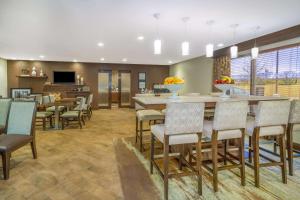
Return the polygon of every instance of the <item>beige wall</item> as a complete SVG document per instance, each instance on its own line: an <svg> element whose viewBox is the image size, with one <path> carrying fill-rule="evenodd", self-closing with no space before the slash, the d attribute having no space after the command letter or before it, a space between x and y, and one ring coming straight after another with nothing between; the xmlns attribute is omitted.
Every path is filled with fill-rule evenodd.
<svg viewBox="0 0 300 200"><path fill-rule="evenodd" d="M209 94L212 90L213 68L213 59L211 58L206 58L205 56L201 56L196 58L179 63L170 66L170 75L173 76L178 76L184 79L185 83L183 88L180 92L180 94L189 93L193 93L198 92L202 94L202 95Z"/></svg>
<svg viewBox="0 0 300 200"><path fill-rule="evenodd" d="M0 58L0 96L7 97L7 61L3 59Z"/></svg>

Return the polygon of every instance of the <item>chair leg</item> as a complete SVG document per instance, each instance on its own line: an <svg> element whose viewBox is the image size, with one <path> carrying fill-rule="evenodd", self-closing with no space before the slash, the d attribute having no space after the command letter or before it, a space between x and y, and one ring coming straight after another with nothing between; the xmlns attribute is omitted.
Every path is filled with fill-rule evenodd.
<svg viewBox="0 0 300 200"><path fill-rule="evenodd" d="M287 179L286 162L286 152L285 143L285 139L284 135L282 135L279 137L280 149L280 158L282 165L281 164L282 178L282 182L285 184L287 184Z"/></svg>
<svg viewBox="0 0 300 200"><path fill-rule="evenodd" d="M246 182L245 184L245 166L244 151L244 134L241 139L240 137L240 143L239 152L240 160L241 168L240 166L241 185L244 186L245 186Z"/></svg>
<svg viewBox="0 0 300 200"><path fill-rule="evenodd" d="M289 174L289 175L293 176L293 135L292 128L291 126L293 125L289 125L287 129L287 142L288 158Z"/></svg>
<svg viewBox="0 0 300 200"><path fill-rule="evenodd" d="M150 173L153 174L153 169L154 155L154 141L155 143L154 139L155 139L153 134L151 132L151 139L150 154Z"/></svg>
<svg viewBox="0 0 300 200"><path fill-rule="evenodd" d="M140 152L143 152L143 121L140 121L140 131L139 129L140 133L139 135L140 141Z"/></svg>
<svg viewBox="0 0 300 200"><path fill-rule="evenodd" d="M248 151L248 159L249 163L252 163L252 153L253 149L252 144L252 138L253 137L249 136L249 140Z"/></svg>
<svg viewBox="0 0 300 200"><path fill-rule="evenodd" d="M80 129L82 129L81 117L78 117L78 121Z"/></svg>
<svg viewBox="0 0 300 200"><path fill-rule="evenodd" d="M184 151L184 146L185 145L181 144L179 146L179 152L180 150L179 155L178 166L179 170L182 170L182 167L183 163L182 163Z"/></svg>
<svg viewBox="0 0 300 200"><path fill-rule="evenodd" d="M10 157L9 153L2 153L1 156L2 154L2 159L3 175L5 180L8 180L9 178L10 161Z"/></svg>
<svg viewBox="0 0 300 200"><path fill-rule="evenodd" d="M62 130L64 130L64 121L65 121L63 117L62 118L62 122L61 120L62 126Z"/></svg>
<svg viewBox="0 0 300 200"><path fill-rule="evenodd" d="M30 143L33 156L34 159L37 159L37 155L36 144L35 140L34 140Z"/></svg>
<svg viewBox="0 0 300 200"><path fill-rule="evenodd" d="M165 135L164 144L164 162L163 160L164 164L164 200L167 200L168 198L168 182L169 160L169 136L167 135Z"/></svg>
<svg viewBox="0 0 300 200"><path fill-rule="evenodd" d="M85 116L81 115L81 120L83 123L84 126L85 124L85 122L84 117Z"/></svg>
<svg viewBox="0 0 300 200"><path fill-rule="evenodd" d="M202 195L202 165L201 167L202 163L202 159L201 148L202 150L201 138L196 145L196 150L197 156L196 154L197 165L197 169L198 175L197 173L198 181L198 194L201 195Z"/></svg>
<svg viewBox="0 0 300 200"><path fill-rule="evenodd" d="M52 116L49 117L50 127L53 128L53 123Z"/></svg>
<svg viewBox="0 0 300 200"><path fill-rule="evenodd" d="M42 121L43 131L47 130L46 129L46 118L43 118Z"/></svg>
<svg viewBox="0 0 300 200"><path fill-rule="evenodd" d="M217 138L213 138L212 141L212 157L213 173L213 187L215 192L219 191L218 190L218 143Z"/></svg>
<svg viewBox="0 0 300 200"><path fill-rule="evenodd" d="M225 140L223 141L224 145L224 165L227 165L227 150L228 140Z"/></svg>
<svg viewBox="0 0 300 200"><path fill-rule="evenodd" d="M138 137L138 118L136 116L136 132L135 143L137 143Z"/></svg>
<svg viewBox="0 0 300 200"><path fill-rule="evenodd" d="M258 187L259 187L260 183L259 178L259 137L254 133L255 134L252 138L253 146L254 162L254 170L255 186Z"/></svg>

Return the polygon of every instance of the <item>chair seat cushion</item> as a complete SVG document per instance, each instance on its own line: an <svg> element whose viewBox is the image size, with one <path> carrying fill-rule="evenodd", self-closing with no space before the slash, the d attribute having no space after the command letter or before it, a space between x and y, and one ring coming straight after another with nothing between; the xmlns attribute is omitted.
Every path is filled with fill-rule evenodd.
<svg viewBox="0 0 300 200"><path fill-rule="evenodd" d="M50 106L52 107L49 107L45 110L48 112L55 112L55 106ZM58 106L58 108L59 112L63 111L65 107L63 106Z"/></svg>
<svg viewBox="0 0 300 200"><path fill-rule="evenodd" d="M36 114L36 118L45 118L53 115L53 113L51 112L37 112Z"/></svg>
<svg viewBox="0 0 300 200"><path fill-rule="evenodd" d="M137 116L139 121L156 120L159 120L164 119L165 115L160 112L156 110L140 110L136 112Z"/></svg>
<svg viewBox="0 0 300 200"><path fill-rule="evenodd" d="M169 138L169 143L170 145L183 144L188 144L197 143L198 141L198 135L193 133L189 134L182 134L170 135ZM151 127L151 131L160 142L163 143L164 141L164 134L165 128L164 124L158 124L156 125L152 125Z"/></svg>
<svg viewBox="0 0 300 200"><path fill-rule="evenodd" d="M8 152L13 151L32 141L33 137L34 136L26 135L15 134L11 134L5 135L7 134L3 134L1 135L0 136L0 152Z"/></svg>
<svg viewBox="0 0 300 200"><path fill-rule="evenodd" d="M78 117L79 111L68 111L64 113L60 116L63 117Z"/></svg>
<svg viewBox="0 0 300 200"><path fill-rule="evenodd" d="M261 127L259 132L259 136L265 136L280 135L284 133L284 130L282 126L271 126L269 127ZM252 137L255 126L255 122L254 118L249 118L247 121L247 129L246 134Z"/></svg>
<svg viewBox="0 0 300 200"><path fill-rule="evenodd" d="M242 133L240 129L233 129L235 130L230 130L218 131L218 140L224 140L229 139L240 138L242 137ZM214 122L210 121L204 120L203 135L203 137L205 137L211 140L212 137L213 123Z"/></svg>
<svg viewBox="0 0 300 200"><path fill-rule="evenodd" d="M300 124L294 124L293 129L293 131L300 131Z"/></svg>

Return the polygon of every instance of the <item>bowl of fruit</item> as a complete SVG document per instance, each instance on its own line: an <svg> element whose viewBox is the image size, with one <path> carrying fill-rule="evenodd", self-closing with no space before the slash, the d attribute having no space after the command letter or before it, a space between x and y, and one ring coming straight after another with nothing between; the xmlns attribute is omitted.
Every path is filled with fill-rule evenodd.
<svg viewBox="0 0 300 200"><path fill-rule="evenodd" d="M231 77L227 76L221 76L221 79L218 79L214 81L215 85L215 87L222 91L224 93L219 97L228 98L229 98L231 93L231 91L233 87L234 81Z"/></svg>
<svg viewBox="0 0 300 200"><path fill-rule="evenodd" d="M179 98L178 97L178 92L181 88L182 89L184 82L184 80L178 77L174 76L175 77L168 77L164 80L164 84L165 88L167 88L172 94L173 95L169 97L173 99Z"/></svg>

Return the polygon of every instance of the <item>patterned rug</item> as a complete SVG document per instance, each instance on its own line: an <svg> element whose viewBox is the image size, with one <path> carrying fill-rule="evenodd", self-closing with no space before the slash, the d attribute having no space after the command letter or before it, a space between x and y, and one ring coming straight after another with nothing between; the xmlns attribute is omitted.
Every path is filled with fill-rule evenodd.
<svg viewBox="0 0 300 200"><path fill-rule="evenodd" d="M294 176L288 176L288 184L283 184L281 180L281 171L279 167L260 168L260 179L261 185L259 189L254 186L254 171L250 168L246 166L246 187L241 186L240 181L239 169L235 169L228 171L227 170L219 172L218 176L219 182L219 192L215 193L212 188L212 180L207 171L204 170L203 183L203 195L199 196L197 193L197 186L196 177L190 176L179 178L169 179L169 199L179 200L192 199L209 199L213 200L216 199L220 200L225 199L256 199L258 200L265 199L269 200L274 199L299 199L300 195L299 191L300 185L300 158L294 161L295 172ZM151 190L148 195L152 196L155 200L157 195L161 198L163 197L163 181L154 167L154 174L150 176L149 167L149 144L145 148L146 150L142 155L135 145L134 138L125 138L114 142L116 146L122 145L139 161L141 166L144 168L145 174L141 184L147 180L149 185L152 185L156 188ZM127 170L134 173L136 170L133 166ZM126 184L126 180L122 180L122 176L121 178L122 184ZM143 194L143 199L147 199L147 194ZM117 159L118 161L118 151L116 151ZM128 157L127 162L130 163L130 158ZM271 145L265 144L266 147ZM124 149L122 151L124 154Z"/></svg>

